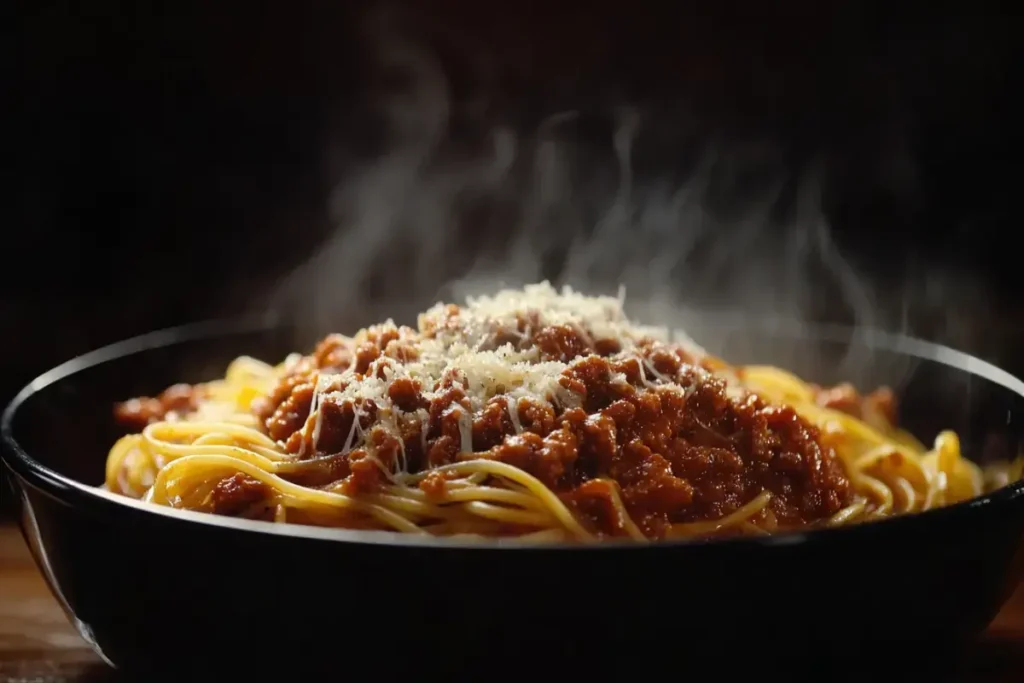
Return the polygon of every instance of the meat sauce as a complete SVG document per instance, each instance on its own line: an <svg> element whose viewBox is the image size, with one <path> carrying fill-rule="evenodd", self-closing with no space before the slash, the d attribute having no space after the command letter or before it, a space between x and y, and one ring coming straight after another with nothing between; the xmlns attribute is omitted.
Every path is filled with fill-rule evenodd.
<svg viewBox="0 0 1024 683"><path fill-rule="evenodd" d="M729 392L724 380L705 369L709 363L674 345L642 338L630 354L621 354L618 341L592 338L588 331L567 325L538 326L526 318L511 334L495 334L489 344L538 349L541 360L568 363L557 382L577 399L575 405L558 408L558 402L521 398L512 404L517 420L513 420L506 396L495 395L475 411L458 376L448 375L436 386L424 387L412 379L395 379L388 388L388 400L400 412L426 411L426 418L400 421L400 431L378 429L380 407L373 400L343 401L330 393L321 396L316 444L310 414L319 374L354 370L354 380L417 357L417 339L459 325L459 308L451 305L445 322L421 331L387 325L368 328L355 349L343 337L328 337L265 397L252 406L268 434L301 459L317 459L309 468L289 478L305 486L326 487L352 494L371 491L386 482L383 468L420 472L468 458L488 458L521 468L555 491L589 531L602 536L623 536L625 521L617 516L613 498L618 494L632 519L649 538L663 537L672 524L713 520L731 513L766 490L772 494L768 509L760 514L783 528L805 526L830 517L851 502L852 488L843 467L818 430L789 407L769 404L755 394ZM432 472L419 485L430 498L444 495L447 477ZM464 423L470 414L472 454L464 448ZM349 449L354 431L367 435L359 447Z"/></svg>
<svg viewBox="0 0 1024 683"><path fill-rule="evenodd" d="M391 378L384 399L342 399L343 384L319 395L318 412L313 411L319 380L356 382L386 376L388 368L418 360L424 340L466 331L459 306L450 306L418 330L387 324L368 327L354 341L339 335L327 336L311 354L294 363L272 392L252 403L252 411L267 434L301 462L309 463L284 476L296 484L354 494L371 492L386 483L385 469L427 473L418 486L431 500L443 498L450 477L432 469L467 458L484 458L506 463L531 474L557 494L588 530L600 536L623 536L629 520L621 518L618 498L634 523L650 538L664 537L673 524L709 521L728 515L766 491L773 495L757 521L781 528L808 526L829 518L852 501L852 487L842 464L817 428L788 406L771 404L754 394L729 388L717 371L725 364L681 346L641 336L624 352L620 343L573 324L544 324L538 315L523 313L512 328L497 326L478 344L483 348L529 349L538 362L558 361L557 386L574 400L522 396L512 402L501 390L486 400L471 400L467 383L455 371L427 386L410 377ZM155 398L134 399L116 406L120 423L137 430L155 421L196 410L203 388L177 385ZM269 511L261 503L269 493L262 483L239 473L220 482L211 493L212 513L267 518ZM895 424L895 402L887 389L862 397L848 385L818 389L818 403L860 417L882 418Z"/></svg>
<svg viewBox="0 0 1024 683"><path fill-rule="evenodd" d="M183 416L196 411L205 393L201 385L176 384L168 388L156 397L141 397L115 404L115 420L122 426L133 431L140 431L151 423Z"/></svg>
<svg viewBox="0 0 1024 683"><path fill-rule="evenodd" d="M823 407L840 411L862 420L877 428L890 429L898 424L897 402L892 391L889 387L882 387L862 396L850 383L842 383L833 387L826 388L816 387L816 403Z"/></svg>

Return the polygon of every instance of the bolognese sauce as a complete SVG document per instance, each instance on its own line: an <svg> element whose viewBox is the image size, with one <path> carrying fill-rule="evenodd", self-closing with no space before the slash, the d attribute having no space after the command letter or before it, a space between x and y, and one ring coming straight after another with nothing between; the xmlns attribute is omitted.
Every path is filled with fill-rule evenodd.
<svg viewBox="0 0 1024 683"><path fill-rule="evenodd" d="M956 432L940 431L930 449L897 426L895 394L886 387L862 396L850 383L823 388L775 366L731 365L708 354L683 333L639 325L625 317L624 297L588 296L546 282L466 300L465 305L437 304L422 314L413 328L385 322L348 335L329 334L308 355L292 354L276 366L245 356L236 357L222 377L197 386L177 385L159 396L120 403L115 414L130 430L108 452L105 489L170 507L273 522L463 538L512 537L528 543L609 538L648 539L770 534L781 531L862 523L960 502L1024 476L1024 459L981 468L963 457Z"/></svg>
<svg viewBox="0 0 1024 683"><path fill-rule="evenodd" d="M168 388L156 397L144 397L134 398L115 405L115 418L122 426L134 430L139 430L160 420L171 419L188 414L196 410L205 392L201 385L177 384Z"/></svg>
<svg viewBox="0 0 1024 683"><path fill-rule="evenodd" d="M265 432L296 457L318 463L303 471L301 483L351 494L371 493L385 485L390 471L425 472L468 458L494 459L525 471L556 493L590 532L600 536L623 536L625 523L613 502L618 496L634 523L650 538L663 537L672 525L721 519L768 491L771 502L759 513L762 525L781 528L806 526L829 518L851 502L852 491L846 472L819 430L787 406L770 404L755 394L737 389L711 370L722 364L688 345L659 340L641 330L624 341L622 335L603 335L600 326L547 320L540 313L524 309L505 317L470 315L458 306L446 305L421 318L418 330L388 323L367 328L352 339L333 334L322 341L312 354L297 361L275 389L252 406ZM488 373L472 367L473 355L505 353L549 376L548 390L514 393L498 377L470 380L469 373ZM419 360L436 353L439 342L453 359L463 352L466 364L448 363L442 371L410 370ZM419 487L431 497L444 494L447 478L440 472L423 478ZM234 481L231 490L252 490Z"/></svg>

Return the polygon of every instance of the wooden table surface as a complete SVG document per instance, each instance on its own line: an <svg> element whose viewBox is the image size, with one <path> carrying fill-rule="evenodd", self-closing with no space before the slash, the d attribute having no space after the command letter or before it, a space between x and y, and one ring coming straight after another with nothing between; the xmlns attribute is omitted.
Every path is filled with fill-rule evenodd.
<svg viewBox="0 0 1024 683"><path fill-rule="evenodd" d="M42 579L17 528L9 523L0 522L0 683L112 683L123 679L103 664L83 642L67 621ZM955 680L1008 683L1024 681L1024 584L983 637L956 675Z"/></svg>

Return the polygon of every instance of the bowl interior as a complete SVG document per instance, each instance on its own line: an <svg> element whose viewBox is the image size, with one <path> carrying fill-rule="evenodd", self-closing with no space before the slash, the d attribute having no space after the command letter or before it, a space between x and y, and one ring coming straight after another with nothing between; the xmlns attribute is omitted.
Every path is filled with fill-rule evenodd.
<svg viewBox="0 0 1024 683"><path fill-rule="evenodd" d="M701 338L707 348L734 363L778 364L812 381L829 384L848 380L864 390L886 383L898 392L902 424L927 444L943 428L959 432L966 456L981 463L1011 458L1024 449L1024 383L977 359L944 348L899 337L826 328L812 330L759 324L749 321L727 321L711 326ZM153 394L176 382L196 382L220 377L233 357L245 354L275 363L294 350L307 351L316 340L291 328L254 325L213 325L141 338L95 353L45 375L12 414L8 432L31 457L56 473L93 486L102 483L106 453L122 432L112 421L112 404L136 395Z"/></svg>

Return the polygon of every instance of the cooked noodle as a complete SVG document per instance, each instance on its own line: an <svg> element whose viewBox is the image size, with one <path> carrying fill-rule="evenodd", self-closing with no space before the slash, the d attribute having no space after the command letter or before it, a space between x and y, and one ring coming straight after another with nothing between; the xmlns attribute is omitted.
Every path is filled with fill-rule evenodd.
<svg viewBox="0 0 1024 683"><path fill-rule="evenodd" d="M371 490L352 491L345 478L313 486L295 482L304 474L330 463L338 455L316 453L322 397L314 396L305 430L311 437L296 451L271 437L252 409L254 399L270 396L302 360L294 356L277 367L243 356L230 364L223 379L206 384L194 409L181 414L172 412L117 441L107 459L105 488L155 504L190 510L214 511L214 500L225 481L239 477L260 492L247 508L232 514L275 521L355 529L380 529L412 534L487 537L511 535L538 542L594 539L602 534L581 520L562 495L522 468L472 452L472 435L455 461L410 472L404 465L405 450L390 463L376 460L383 482ZM846 504L836 512L807 526L837 526L931 509L969 499L1021 477L1021 461L984 471L961 455L959 437L951 431L941 432L930 449L885 420L869 421L820 404L821 391L784 370L762 365L732 369L711 358L708 364L721 368L734 387L755 393L771 404L787 405L820 430L823 442L835 451L853 491ZM764 489L736 508L716 518L670 522L657 536L669 538L768 534L783 530L771 506L773 491ZM615 534L643 542L653 536L635 520L615 478L596 479L592 486L604 487ZM349 453L356 441L370 442L357 411L345 442ZM519 399L506 399L516 435L521 431ZM671 381L647 366L645 382ZM425 486L428 477L443 479L441 487Z"/></svg>

